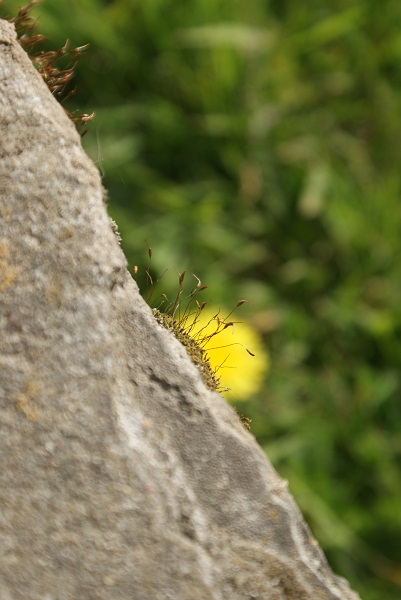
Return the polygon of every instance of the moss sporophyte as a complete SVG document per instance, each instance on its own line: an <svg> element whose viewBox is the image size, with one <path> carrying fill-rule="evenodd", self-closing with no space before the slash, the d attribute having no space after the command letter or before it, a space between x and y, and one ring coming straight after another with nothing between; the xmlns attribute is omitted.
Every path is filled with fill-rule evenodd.
<svg viewBox="0 0 401 600"><path fill-rule="evenodd" d="M50 91L60 103L64 103L76 92L75 88L68 87L74 76L77 63L87 49L89 44L70 49L68 39L63 47L56 50L45 51L36 49L47 39L37 32L37 21L31 15L32 8L42 0L31 0L28 4L20 8L16 16L11 18L6 16L1 17L15 24L18 42L27 53L31 61L42 77ZM93 119L95 113L76 115L65 109L66 114L77 126L82 137L86 132L86 123Z"/></svg>
<svg viewBox="0 0 401 600"><path fill-rule="evenodd" d="M212 307L205 301L200 301L199 296L208 286L202 286L197 275L191 275L197 283L185 293L184 282L187 272L178 273L178 289L174 300L170 301L164 293L156 294L157 288L165 272L154 282L150 273L150 265L152 258L152 250L148 245L149 264L146 270L146 288L145 299L151 308L158 323L173 333L178 340L184 345L190 357L199 370L207 386L211 389L222 393L230 399L245 400L251 397L261 387L262 381L268 367L268 358L258 335L248 325L231 319L234 311L248 301L240 299L227 315L223 316L221 310ZM138 274L138 268L134 267L134 273ZM252 351L248 349L248 345L252 347Z"/></svg>

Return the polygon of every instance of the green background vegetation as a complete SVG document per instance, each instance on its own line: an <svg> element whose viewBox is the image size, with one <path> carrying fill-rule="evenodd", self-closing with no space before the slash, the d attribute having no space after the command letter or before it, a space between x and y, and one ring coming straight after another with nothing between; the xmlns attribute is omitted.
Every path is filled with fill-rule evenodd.
<svg viewBox="0 0 401 600"><path fill-rule="evenodd" d="M271 358L271 368L259 394L237 408L253 419L252 430L282 476L289 479L291 490L335 570L348 578L364 600L397 600L401 593L401 147L401 2L368 0L248 0L114 0L48 0L34 10L50 48L61 47L68 36L75 47L90 42L91 48L79 64L74 101L80 112L97 112L83 143L101 171L109 196L109 211L119 225L129 265L147 265L145 237L154 250L154 271L191 268L209 287L209 299L230 309L242 297L252 302L242 314L263 336ZM13 14L21 2L4 1L2 14Z"/></svg>

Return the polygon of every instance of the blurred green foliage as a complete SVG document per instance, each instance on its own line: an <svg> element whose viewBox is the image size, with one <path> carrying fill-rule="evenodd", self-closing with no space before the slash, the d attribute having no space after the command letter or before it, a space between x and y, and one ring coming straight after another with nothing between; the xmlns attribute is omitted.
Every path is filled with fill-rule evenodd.
<svg viewBox="0 0 401 600"><path fill-rule="evenodd" d="M83 142L101 171L110 196L109 211L119 224L129 265L146 265L145 237L153 248L155 271L191 268L209 287L213 302L230 308L243 296L252 302L247 316L255 328L264 335L273 363L263 389L251 402L238 408L253 418L252 430L282 476L289 478L291 489L335 570L346 577L365 600L397 600L401 594L401 225L401 3L397 0L334 0L324 4L317 0L198 0L182 3L171 0L48 0L38 8L40 31L49 37L49 47L61 46L68 36L73 46L91 43L91 49L78 66L76 102L80 112L96 111L96 118ZM21 1L8 0L3 4L2 13L13 13Z"/></svg>

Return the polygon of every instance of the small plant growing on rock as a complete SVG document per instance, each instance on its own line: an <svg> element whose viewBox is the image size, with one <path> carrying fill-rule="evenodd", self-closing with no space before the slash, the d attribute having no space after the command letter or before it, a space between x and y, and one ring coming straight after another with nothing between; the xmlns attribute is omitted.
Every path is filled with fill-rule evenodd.
<svg viewBox="0 0 401 600"><path fill-rule="evenodd" d="M163 327L172 332L186 348L192 360L200 370L207 386L211 389L221 392L228 391L228 388L221 385L219 371L224 368L225 360L219 365L213 368L209 355L210 351L234 345L243 345L238 342L230 344L218 345L217 337L225 330L230 327L234 327L237 322L230 319L237 308L244 304L248 300L239 300L233 309L224 317L220 317L220 311L210 314L204 324L202 317L208 301L199 301L199 295L209 286L202 286L200 279L193 274L196 281L196 285L186 292L184 286L184 282L187 272L178 273L178 289L174 300L170 301L163 292L155 297L157 288L165 272L154 282L150 273L150 268L152 257L152 248L148 246L149 265L146 270L146 288L145 299L151 308L156 319ZM215 347L210 346L211 339L217 343ZM254 356L250 350L243 348L249 355ZM139 270L135 266L134 274Z"/></svg>
<svg viewBox="0 0 401 600"><path fill-rule="evenodd" d="M235 310L247 302L246 300L239 300L231 311L223 317L220 310L209 309L207 301L200 300L201 293L207 288L195 274L191 275L195 280L193 287L186 289L184 285L186 280L187 272L178 273L178 287L175 297L172 301L163 293L157 294L158 286L165 272L154 282L150 272L150 267L152 259L152 248L148 246L149 265L145 271L146 277L146 290L144 296L152 311L157 322L175 335L178 340L184 345L191 359L200 371L206 385L211 389L223 393L230 390L221 383L221 373L224 368L231 368L226 365L228 355L217 365L210 359L211 353L215 350L221 351L232 346L239 346L253 358L254 354L239 342L235 341L230 343L220 342L221 334L230 328L234 331L235 325L241 322L232 320L232 316ZM250 429L250 420L246 417L240 415L241 420L246 428ZM138 274L138 267L134 267L134 274Z"/></svg>
<svg viewBox="0 0 401 600"><path fill-rule="evenodd" d="M21 7L15 17L1 17L15 24L17 39L42 77L51 92L60 103L64 103L76 92L76 88L70 88L69 84L75 75L76 66L80 58L85 52L89 45L69 49L69 40L67 40L63 47L57 50L46 51L37 49L46 39L43 35L37 32L37 21L31 14L32 8L41 0L32 0L25 6ZM76 125L82 137L86 132L86 124L93 119L95 113L76 115L65 109L66 114Z"/></svg>

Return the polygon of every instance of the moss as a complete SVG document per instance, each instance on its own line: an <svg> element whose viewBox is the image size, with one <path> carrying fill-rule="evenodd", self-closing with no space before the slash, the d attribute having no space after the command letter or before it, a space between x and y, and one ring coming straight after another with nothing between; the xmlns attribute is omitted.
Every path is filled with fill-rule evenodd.
<svg viewBox="0 0 401 600"><path fill-rule="evenodd" d="M220 390L220 380L216 375L212 367L205 351L194 338L190 336L180 324L181 323L168 314L161 312L157 309L153 308L153 313L157 321L166 329L172 332L175 336L185 347L192 361L198 368L206 385L210 389L218 391Z"/></svg>
<svg viewBox="0 0 401 600"><path fill-rule="evenodd" d="M157 322L169 331L173 333L176 338L184 345L192 361L199 370L204 381L207 387L214 391L223 391L221 387L220 379L216 374L207 356L206 352L200 345L180 324L174 317L153 307L152 311ZM251 429L251 419L241 414L235 409L236 413L242 424L248 431Z"/></svg>
<svg viewBox="0 0 401 600"><path fill-rule="evenodd" d="M88 47L88 44L83 46L71 49L68 48L69 42L67 41L61 49L46 51L36 49L45 41L45 37L36 31L37 22L31 15L32 9L40 0L31 0L26 6L21 7L15 17L2 16L2 18L14 23L19 43L26 52L51 92L60 103L64 103L77 91L69 85L75 74L75 69L78 61ZM76 125L82 137L86 132L86 123L93 119L95 113L75 115L64 108L67 115Z"/></svg>

